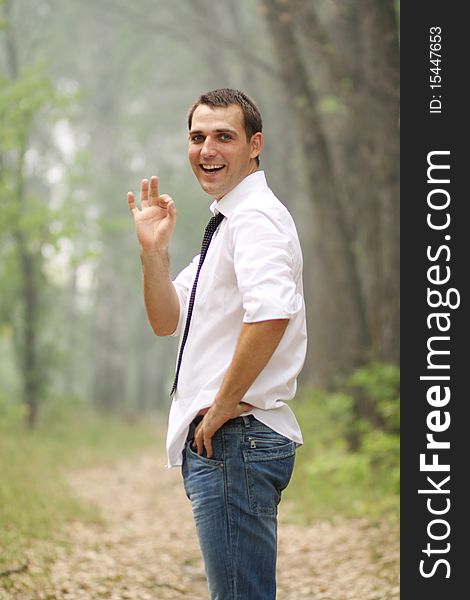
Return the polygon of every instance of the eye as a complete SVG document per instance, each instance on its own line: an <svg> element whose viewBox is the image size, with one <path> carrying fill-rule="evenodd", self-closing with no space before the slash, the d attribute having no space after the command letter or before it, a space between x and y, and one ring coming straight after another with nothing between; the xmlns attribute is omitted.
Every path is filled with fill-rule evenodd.
<svg viewBox="0 0 470 600"><path fill-rule="evenodd" d="M221 133L219 137L221 141L226 142L231 140L232 138L232 136L228 133Z"/></svg>
<svg viewBox="0 0 470 600"><path fill-rule="evenodd" d="M191 135L190 138L191 142L195 143L199 143L203 142L204 138L201 134L193 134L195 135Z"/></svg>

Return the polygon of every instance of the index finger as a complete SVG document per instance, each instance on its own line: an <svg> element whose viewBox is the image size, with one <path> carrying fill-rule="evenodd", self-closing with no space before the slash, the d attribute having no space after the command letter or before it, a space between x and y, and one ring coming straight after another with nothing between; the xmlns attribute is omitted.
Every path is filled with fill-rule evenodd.
<svg viewBox="0 0 470 600"><path fill-rule="evenodd" d="M158 177L156 176L152 176L150 180L150 204L156 203L157 199L158 199Z"/></svg>

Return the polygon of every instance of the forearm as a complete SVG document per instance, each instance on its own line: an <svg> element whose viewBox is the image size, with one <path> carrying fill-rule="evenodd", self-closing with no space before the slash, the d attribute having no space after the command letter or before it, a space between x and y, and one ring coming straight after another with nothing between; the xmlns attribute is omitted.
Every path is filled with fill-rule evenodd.
<svg viewBox="0 0 470 600"><path fill-rule="evenodd" d="M269 361L280 341L288 324L288 319L279 319L252 323L243 323L232 361L222 383L221 387L213 403L221 408L228 409L234 408L243 398L248 390Z"/></svg>
<svg viewBox="0 0 470 600"><path fill-rule="evenodd" d="M143 273L143 280L144 300L149 321L155 334L159 336L164 336L172 334L178 325L180 307L178 297L170 276L168 252L165 250L145 251L141 250L140 254Z"/></svg>
<svg viewBox="0 0 470 600"><path fill-rule="evenodd" d="M207 457L212 458L212 436L226 422L250 410L251 406L243 401L245 394L269 361L280 341L288 324L288 319L278 319L253 323L243 324L237 343L233 358L225 376L220 389L215 398L213 403L196 428L194 444L197 448L197 453L202 454L205 446L207 452Z"/></svg>

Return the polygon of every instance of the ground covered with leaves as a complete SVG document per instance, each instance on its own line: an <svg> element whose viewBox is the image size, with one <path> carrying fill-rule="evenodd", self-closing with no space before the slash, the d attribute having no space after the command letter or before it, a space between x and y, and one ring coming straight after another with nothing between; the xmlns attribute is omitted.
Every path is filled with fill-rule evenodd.
<svg viewBox="0 0 470 600"><path fill-rule="evenodd" d="M98 517L72 521L67 525L65 542L41 541L31 546L22 565L17 565L18 571L2 577L5 589L0 589L0 600L180 600L206 600L208 596L203 566L193 524L190 504L184 493L179 469L165 470L163 455L147 452L138 458L122 460L110 465L83 468L69 472L68 481L74 494L82 501L97 508ZM280 509L278 579L278 600L399 600L398 570L398 527L387 521L372 522L366 519L336 519L305 524L292 501L281 502Z"/></svg>

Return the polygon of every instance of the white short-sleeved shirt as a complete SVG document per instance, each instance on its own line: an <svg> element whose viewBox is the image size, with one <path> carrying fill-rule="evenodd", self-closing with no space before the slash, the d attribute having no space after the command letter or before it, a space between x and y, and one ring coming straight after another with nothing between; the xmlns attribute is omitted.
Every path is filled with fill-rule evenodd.
<svg viewBox="0 0 470 600"><path fill-rule="evenodd" d="M306 327L302 280L302 254L294 222L286 207L277 199L268 186L263 171L257 171L249 176L221 199L213 202L210 208L213 213L222 212L225 216L213 237L200 273L188 338L184 349L177 387L170 410L167 438L168 467L180 465L189 425L200 410L212 404L232 359L242 324L275 319L289 319L289 323L281 340L269 362L245 394L242 400L256 407L244 414L252 414L260 421L300 445L303 439L296 418L285 402L293 398L296 391L296 380L305 360L306 348ZM180 303L179 322L173 335L183 334L187 311L187 305L199 260L199 254L173 281Z"/></svg>

